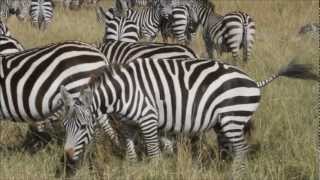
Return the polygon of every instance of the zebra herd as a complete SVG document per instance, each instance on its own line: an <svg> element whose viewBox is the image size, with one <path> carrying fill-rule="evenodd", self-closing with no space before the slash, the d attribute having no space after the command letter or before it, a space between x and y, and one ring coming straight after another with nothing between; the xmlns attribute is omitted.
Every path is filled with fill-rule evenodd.
<svg viewBox="0 0 320 180"><path fill-rule="evenodd" d="M30 18L31 24L41 30L45 30L51 21L52 23L53 18L55 5L54 0L0 0L0 16L2 20L7 20L10 16L15 15L20 21L24 21ZM62 0L62 4L66 9L70 9L72 10L81 8L84 4L89 5L96 5L99 0Z"/></svg>
<svg viewBox="0 0 320 180"><path fill-rule="evenodd" d="M34 131L45 134L48 128L58 131L56 124L63 124L66 133L64 150L67 164L66 169L67 176L73 175L83 154L95 135L97 126L101 126L116 146L122 146L119 139L120 134L124 136L127 156L129 160L137 161L133 133L140 132L148 156L152 158L159 157L161 153L160 145L172 147L173 142L167 138L171 134L181 134L196 136L213 129L216 133L220 152L227 151L234 155L230 175L235 179L240 177L246 165L246 155L249 148L245 136L253 115L260 103L262 88L281 76L312 80L318 80L317 76L311 72L308 66L301 64L290 64L265 80L257 82L236 66L214 60L214 53L231 52L234 58L238 58L239 50L243 47L243 58L246 62L250 56L255 34L255 23L252 17L241 11L232 12L222 15L216 13L213 3L203 0L181 1L117 0L115 8L106 10L101 7L97 8L98 19L106 25L105 34L100 45L96 47L86 43L75 41L68 41L24 50L23 46L12 37L5 23L0 22L0 120L29 123L36 127ZM200 59L192 49L188 47L201 24L203 36L210 59ZM160 30L164 40L171 36L184 45L149 42L137 42L144 38L150 41L154 40ZM30 11L32 17L54 5L50 0L36 1L47 5L42 7L32 1ZM48 16L42 16L45 23L52 19L52 8ZM111 121L121 124L119 132L112 127ZM65 1L70 4L84 1Z"/></svg>

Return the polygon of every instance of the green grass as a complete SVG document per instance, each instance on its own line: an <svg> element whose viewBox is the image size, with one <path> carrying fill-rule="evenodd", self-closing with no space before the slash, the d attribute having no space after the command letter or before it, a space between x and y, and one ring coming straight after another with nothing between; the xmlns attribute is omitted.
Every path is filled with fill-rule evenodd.
<svg viewBox="0 0 320 180"><path fill-rule="evenodd" d="M312 82L282 78L264 88L260 107L254 116L255 130L252 136L252 143L259 143L262 147L257 153L250 157L248 169L244 179L257 180L316 180L316 160L315 137L317 118L318 91L316 83ZM242 67L253 79L262 80L275 72L295 57L299 63L311 63L317 70L319 57L318 52L319 43L306 37L297 37L298 28L306 23L318 21L318 1L277 1L263 0L259 1L245 0L215 0L216 11L222 14L232 10L241 9L256 19L256 40L252 57L248 65ZM227 178L230 163L220 162L216 159L203 163L190 159L190 148L184 143L179 143L177 156L171 157L162 157L158 162L145 160L134 164L130 164L113 155L107 142L97 144L95 167L91 173L86 162L73 179L77 180L96 179L181 179L185 180L208 179L220 180ZM72 12L57 8L54 21L46 32L40 32L30 26L30 22L20 23L14 17L9 20L8 25L12 33L26 48L30 48L54 42L69 40L79 40L91 43L99 41L103 35L103 27L96 22L94 9L88 9ZM44 150L33 156L20 152L0 151L0 180L13 180L54 179L55 168L58 164L59 158L63 151L62 147L52 144ZM26 125L7 122L0 122L0 145L20 144L26 132ZM199 32L197 39L192 45L193 49L199 54L206 52ZM208 143L216 150L216 144L215 137L211 131L206 134ZM231 55L225 55L221 59L231 63ZM111 1L105 1L104 4L111 5ZM205 148L203 154L207 155Z"/></svg>

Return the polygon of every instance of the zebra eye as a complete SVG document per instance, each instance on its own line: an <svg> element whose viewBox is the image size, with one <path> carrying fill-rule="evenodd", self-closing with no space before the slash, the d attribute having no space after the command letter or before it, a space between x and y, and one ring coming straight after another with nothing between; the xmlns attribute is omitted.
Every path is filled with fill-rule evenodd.
<svg viewBox="0 0 320 180"><path fill-rule="evenodd" d="M80 126L81 131L82 130L86 129L87 125L83 124Z"/></svg>

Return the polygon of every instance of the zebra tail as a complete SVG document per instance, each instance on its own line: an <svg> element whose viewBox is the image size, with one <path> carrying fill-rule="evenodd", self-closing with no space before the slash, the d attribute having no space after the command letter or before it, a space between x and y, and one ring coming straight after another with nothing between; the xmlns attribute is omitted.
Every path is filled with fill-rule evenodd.
<svg viewBox="0 0 320 180"><path fill-rule="evenodd" d="M257 82L257 86L260 88L261 88L267 85L272 81L276 79L281 76L287 77L290 78L296 78L306 80L310 80L319 81L319 76L313 73L312 70L312 66L309 64L298 64L291 62L285 67L281 69L280 70L277 74L273 75L267 79Z"/></svg>
<svg viewBox="0 0 320 180"><path fill-rule="evenodd" d="M248 61L248 22L245 22L243 25L243 61L246 62Z"/></svg>

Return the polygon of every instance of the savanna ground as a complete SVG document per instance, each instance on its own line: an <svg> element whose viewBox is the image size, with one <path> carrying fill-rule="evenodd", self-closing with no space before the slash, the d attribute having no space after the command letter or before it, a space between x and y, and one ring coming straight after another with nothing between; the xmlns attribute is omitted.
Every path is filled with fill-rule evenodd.
<svg viewBox="0 0 320 180"><path fill-rule="evenodd" d="M260 107L254 116L255 130L252 135L251 142L260 144L260 150L250 157L248 169L244 179L259 180L312 180L317 179L316 166L317 168L315 141L315 135L318 116L317 112L318 92L316 83L306 81L281 78L264 88ZM284 0L280 1L264 0L257 1L249 0L215 0L216 12L224 14L229 11L241 9L251 15L256 21L256 41L253 54L250 62L242 68L255 79L260 80L264 79L296 57L298 63L311 63L317 70L319 57L318 50L319 42L306 37L297 37L299 27L310 22L318 22L318 1L306 0ZM229 174L229 163L219 162L217 158L210 159L202 163L196 160L192 160L190 149L185 143L179 143L177 155L173 157L162 157L158 163L143 161L134 164L130 164L111 153L110 148L103 143L97 145L95 165L93 171L89 171L88 163L84 164L73 179L77 180L98 179L181 179L185 180L208 179L220 180L226 178ZM83 9L79 11L66 11L58 6L55 11L54 21L46 32L40 32L30 26L29 22L22 23L17 21L15 17L9 19L8 25L12 33L26 48L30 48L54 42L58 42L66 40L79 40L92 43L99 41L103 35L103 27L97 23L94 9ZM6 150L0 151L0 180L15 180L54 179L55 169L63 151L62 147L51 143L47 148L32 156L26 153ZM7 122L0 122L0 145L4 147L5 145L20 144L26 132L26 125ZM198 54L203 54L205 49L199 32L197 39L191 45ZM206 134L207 143L216 151L216 141L212 131ZM110 7L113 1L109 0L102 3ZM229 62L230 56L226 55L220 58ZM207 152L205 148L202 153L205 160Z"/></svg>

